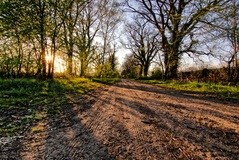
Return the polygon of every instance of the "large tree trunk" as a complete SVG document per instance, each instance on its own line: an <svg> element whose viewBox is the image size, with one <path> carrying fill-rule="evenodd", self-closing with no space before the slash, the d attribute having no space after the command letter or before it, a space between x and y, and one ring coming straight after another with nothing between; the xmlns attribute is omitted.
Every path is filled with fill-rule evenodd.
<svg viewBox="0 0 239 160"><path fill-rule="evenodd" d="M163 79L166 80L168 79L169 71L169 54L165 52L164 55L164 64L165 68L164 75Z"/></svg>
<svg viewBox="0 0 239 160"><path fill-rule="evenodd" d="M170 62L169 66L170 64L169 71L169 77L167 78L172 79L176 79L177 77L177 73L179 65L179 60L178 53L173 52L173 54L170 58Z"/></svg>
<svg viewBox="0 0 239 160"><path fill-rule="evenodd" d="M144 76L147 77L148 76L149 64L150 63L146 63L144 67Z"/></svg>
<svg viewBox="0 0 239 160"><path fill-rule="evenodd" d="M67 62L68 62L67 71L69 75L72 75L73 71L73 67L72 69L73 63L73 46L74 48L73 39L73 30L71 30L69 35L70 35L69 39L69 43L68 54L66 55L68 55L67 59L68 57Z"/></svg>
<svg viewBox="0 0 239 160"><path fill-rule="evenodd" d="M23 53L22 45L20 41L20 39L18 36L18 64L17 77L20 77L20 75L22 71L22 67Z"/></svg>
<svg viewBox="0 0 239 160"><path fill-rule="evenodd" d="M81 59L81 66L80 77L85 77L86 75L86 70L87 68L86 63L84 59Z"/></svg>
<svg viewBox="0 0 239 160"><path fill-rule="evenodd" d="M140 69L139 76L142 76L143 72L143 65L140 65Z"/></svg>
<svg viewBox="0 0 239 160"><path fill-rule="evenodd" d="M46 57L45 48L45 44L43 44L44 42L45 41L41 42L41 50L42 60L41 58L42 62L42 78L45 78L46 76Z"/></svg>
<svg viewBox="0 0 239 160"><path fill-rule="evenodd" d="M67 61L67 73L70 75L72 75L72 71L73 59L73 53L72 52L68 52L67 56L68 54Z"/></svg>
<svg viewBox="0 0 239 160"><path fill-rule="evenodd" d="M42 4L41 1L39 1L39 6L40 16L39 14L40 18L40 39L41 55L40 53L41 57L42 72L41 76L42 78L46 78L46 71L47 67L45 66L47 66L46 59L46 45L47 47L46 42L47 44L46 39L46 30L45 26L46 24L45 9L46 5L45 0Z"/></svg>
<svg viewBox="0 0 239 160"><path fill-rule="evenodd" d="M55 67L54 69L55 65L54 66L55 62L55 58L57 49L56 46L56 35L54 32L54 35L52 39L52 44L53 42L52 46L53 45L51 49L51 54L52 58L49 64L49 69L48 67L49 71L48 74L48 78L49 78L53 79L54 75L54 73Z"/></svg>

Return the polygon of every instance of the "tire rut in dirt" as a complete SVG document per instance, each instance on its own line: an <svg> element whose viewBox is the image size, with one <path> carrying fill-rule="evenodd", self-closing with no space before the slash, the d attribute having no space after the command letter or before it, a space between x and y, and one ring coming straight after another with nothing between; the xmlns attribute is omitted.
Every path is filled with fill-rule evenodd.
<svg viewBox="0 0 239 160"><path fill-rule="evenodd" d="M195 117L186 117L184 112L194 115L199 111L191 110L193 107L190 109L180 105L174 102L169 102L175 104L171 105L167 105L168 102L166 103L161 102L161 100L155 100L158 104L157 106L151 102L153 98L145 104L145 100L147 100L147 97L150 97L150 92L146 93L147 92L140 91L137 95L138 97L135 103L137 103L139 107L141 113L152 115L155 122L155 126L159 129L163 129L166 131L173 133L173 139L185 142L182 146L187 146L183 152L185 156L190 158L190 150L186 149L194 147L194 152L197 150L199 156L201 151L208 154L201 157L214 157L223 158L224 156L229 157L237 157L238 153L237 151L239 148L235 143L238 143L238 138L239 136L235 129L223 129L218 128L218 121L209 119L204 118L202 119L212 124L212 126L208 126L208 124L203 124L199 122L195 120L201 120ZM162 97L155 94L155 98L158 97ZM189 102L186 107L190 107ZM239 126L238 125L234 125L234 128ZM230 137L233 137L234 140L231 140ZM199 102L197 105L201 107ZM139 84L133 84L137 86ZM131 88L137 88L136 86ZM199 134L202 137L198 137ZM182 153L182 148L180 148L180 149ZM188 151L188 155L185 154ZM205 108L207 106L202 106ZM229 120L228 122L232 124ZM209 113L210 116L210 110ZM228 134L228 136L225 135Z"/></svg>
<svg viewBox="0 0 239 160"><path fill-rule="evenodd" d="M165 157L160 154L164 152L162 146L159 144L155 145L155 142L153 145L153 139L158 136L153 131L153 130L152 126L147 122L147 117L145 117L145 115L140 113L137 104L133 103L131 103L135 100L131 98L131 96L137 94L137 93L133 90L137 88L130 83L131 82L125 81L124 82L118 85L120 91L117 92L117 102L121 105L119 105L122 109L123 114L123 118L122 122L133 137L131 144L130 144L133 151L132 155L133 156L129 158L138 159L159 159Z"/></svg>
<svg viewBox="0 0 239 160"><path fill-rule="evenodd" d="M82 159L111 159L107 152L108 152L106 147L102 145L102 143L95 134L95 132L97 132L101 130L104 131L104 128L100 128L102 127L101 123L104 122L107 117L107 116L104 115L104 108L105 104L107 104L109 100L107 93L107 91L105 91L100 95L102 96L96 95L94 96L99 96L99 99L95 100L94 104L92 104L91 108L88 108L88 110L82 113L77 113L80 115L76 115L81 119L81 125L83 126L74 137L71 141L71 146L68 152L72 154L72 158L78 158L81 156ZM73 128L79 128L79 124L77 122ZM98 106L102 106L103 107L98 107Z"/></svg>
<svg viewBox="0 0 239 160"><path fill-rule="evenodd" d="M129 114L135 111L130 111L129 106L135 105L133 104L124 104L127 106L122 106L124 111L124 117L127 129L134 135L135 141L136 142L135 147L136 147L135 150L137 150L140 157L144 156L151 155L149 151L147 146L148 142L146 142L147 140L146 136L147 131L145 128L145 127L141 121L142 117L142 115L141 114L136 112L134 116L131 114ZM130 94L134 94L135 93L131 91ZM138 106L133 106L136 107ZM149 158L148 156L147 158Z"/></svg>

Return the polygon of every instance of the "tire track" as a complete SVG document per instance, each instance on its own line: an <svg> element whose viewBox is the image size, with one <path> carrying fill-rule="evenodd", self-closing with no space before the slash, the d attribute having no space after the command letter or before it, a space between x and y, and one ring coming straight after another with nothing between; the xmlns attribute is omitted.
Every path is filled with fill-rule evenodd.
<svg viewBox="0 0 239 160"><path fill-rule="evenodd" d="M69 151L73 156L77 158L77 155L81 154L82 155L89 152L89 150L95 151L100 150L101 146L97 146L99 145L93 141L91 141L93 134L94 133L104 129L102 125L100 124L105 121L107 117L104 113L105 108L108 103L110 98L109 99L108 91L103 91L97 100L92 106L92 108L88 111L78 116L82 117L82 121L81 122L84 127L80 132L79 134L75 136L75 138L71 140L71 147ZM96 159L98 158L92 155L91 156L87 158L87 155L85 155L86 160L87 159ZM92 133L92 136L87 136L83 133ZM96 137L99 135L93 135ZM80 148L76 150L75 151L76 148ZM89 146L87 147L84 146Z"/></svg>
<svg viewBox="0 0 239 160"><path fill-rule="evenodd" d="M153 105L150 101L147 101L146 106L141 108L143 108L142 112L146 111L148 112L146 113L151 112L151 114L155 115L155 118L160 117L160 122L161 120L164 125L158 126L161 127L165 126L165 129L170 131L173 133L181 133L179 134L175 134L185 138L182 140L187 141L188 138L194 141L189 141L189 143L193 142L195 146L196 145L201 145L202 143L203 142L197 143L200 141L195 141L192 139L197 138L197 134L202 135L204 136L199 139L205 138L204 143L206 142L210 144L212 143L219 148L215 149L211 148L211 151L216 152L220 151L218 150L223 150L224 154L228 154L229 155L231 154L231 150L233 150L235 145L230 146L229 149L225 147L224 139L222 139L219 137L212 138L211 136L212 134L216 134L218 136L224 136L220 133L223 133L216 128L212 126L211 127L207 127L203 125L192 120L193 117L184 117L184 114L178 112L178 108L181 111L188 112L188 110L185 110L185 107L181 107L181 109L177 107L175 109L175 105L166 106L162 105L165 103L161 103L161 105ZM141 104L145 104L145 99L147 99L147 96L145 96L144 92L140 91L141 92L143 92L136 95L139 97L135 99L139 105ZM215 123L214 125L218 125L219 120L215 118L209 117L208 120ZM237 139L236 141L238 142L238 134L237 130L236 130L232 132L229 132L229 134L234 134ZM199 127L203 127L203 131L198 130L197 127L198 123ZM186 107L192 107L189 102ZM202 149L201 146L197 146L197 148ZM191 111L192 114L195 114L195 111ZM239 126L234 125L234 129ZM226 143L230 142L229 138ZM172 102L170 102L176 104L178 103ZM233 153L237 154L239 153L235 152ZM211 120L211 119L215 119L216 120ZM158 103L160 104L160 100ZM196 135L194 136L191 135Z"/></svg>
<svg viewBox="0 0 239 160"><path fill-rule="evenodd" d="M148 126L143 123L144 115L139 112L138 113L138 108L137 104L131 103L127 103L121 102L122 104L126 128L134 135L134 144L136 148L135 148L138 152L138 154L142 157L146 157L146 159L150 159L153 154L148 148L150 148L151 142L148 138L149 134L149 130L153 129L152 128L151 126ZM135 90L131 89L120 89L119 95L123 95L123 93L128 92L128 94L132 96L137 95L137 91L136 93ZM124 85L127 86L135 87L136 86L132 86L132 84L126 81L125 80ZM119 99L124 100L124 97L121 96ZM134 101L134 99L130 99L128 100ZM129 98L131 97L126 97Z"/></svg>

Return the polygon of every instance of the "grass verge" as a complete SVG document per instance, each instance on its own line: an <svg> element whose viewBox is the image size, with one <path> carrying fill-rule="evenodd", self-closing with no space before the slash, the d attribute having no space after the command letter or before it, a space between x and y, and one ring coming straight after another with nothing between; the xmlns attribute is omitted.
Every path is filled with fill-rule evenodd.
<svg viewBox="0 0 239 160"><path fill-rule="evenodd" d="M239 86L228 86L211 83L207 83L189 82L183 82L167 81L149 80L138 80L141 82L150 84L154 84L158 86L174 89L188 92L193 93L197 93L207 95L215 95L220 98L227 99L232 99L239 100Z"/></svg>
<svg viewBox="0 0 239 160"><path fill-rule="evenodd" d="M9 137L21 135L33 122L36 122L53 115L59 114L63 105L71 103L71 101L67 98L67 94L75 93L79 95L83 94L98 87L102 86L102 84L88 79L82 78L73 78L71 79L59 79L42 81L34 79L0 79L0 137Z"/></svg>
<svg viewBox="0 0 239 160"><path fill-rule="evenodd" d="M95 82L106 84L113 84L119 81L121 79L117 78L93 78L92 81Z"/></svg>

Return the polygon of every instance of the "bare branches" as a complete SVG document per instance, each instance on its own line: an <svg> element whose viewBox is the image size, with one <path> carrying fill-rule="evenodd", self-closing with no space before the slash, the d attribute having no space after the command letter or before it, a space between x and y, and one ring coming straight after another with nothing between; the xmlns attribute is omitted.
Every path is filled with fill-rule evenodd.
<svg viewBox="0 0 239 160"><path fill-rule="evenodd" d="M126 29L128 34L127 37L128 38L128 42L126 42L126 48L130 49L135 58L139 63L141 67L140 76L144 71L144 76L147 76L148 74L148 70L151 63L154 58L159 50L158 43L158 34L151 31L150 27L151 27L148 22L141 20L137 19L133 22L135 23L128 24Z"/></svg>
<svg viewBox="0 0 239 160"><path fill-rule="evenodd" d="M196 54L202 54L204 53L198 50L194 47L197 41L190 39L191 43L184 43L185 40L189 40L186 37L193 32L197 31L200 27L202 22L210 12L214 12L216 8L220 7L224 4L228 2L228 0L218 0L200 1L200 2L193 0L178 0L180 1L172 0L168 0L164 1L158 0L134 0L135 4L131 3L127 0L127 5L132 12L135 13L148 22L152 24L156 28L161 37L161 48L164 53L164 64L166 68L165 70L170 73L165 73L165 77L174 77L176 74L179 62L181 55L188 52L192 52ZM206 19L209 23L210 23L210 19ZM208 55L209 53L206 52L203 54ZM189 46L184 46L186 44Z"/></svg>

